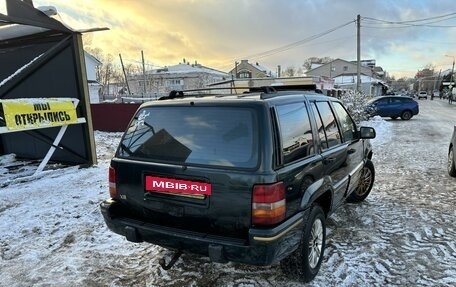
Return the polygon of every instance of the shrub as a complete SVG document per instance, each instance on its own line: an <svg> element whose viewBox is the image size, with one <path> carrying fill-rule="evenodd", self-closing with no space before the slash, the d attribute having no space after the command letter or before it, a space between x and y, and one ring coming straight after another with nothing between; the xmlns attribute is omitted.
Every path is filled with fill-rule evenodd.
<svg viewBox="0 0 456 287"><path fill-rule="evenodd" d="M352 117L356 123L367 120L369 118L369 114L367 110L368 102L370 97L360 92L353 90L347 90L341 95L340 99L347 108Z"/></svg>

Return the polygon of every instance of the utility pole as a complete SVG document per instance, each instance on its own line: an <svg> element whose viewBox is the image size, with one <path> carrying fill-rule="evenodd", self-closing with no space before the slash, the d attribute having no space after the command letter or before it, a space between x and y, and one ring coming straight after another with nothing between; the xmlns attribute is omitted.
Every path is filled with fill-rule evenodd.
<svg viewBox="0 0 456 287"><path fill-rule="evenodd" d="M146 88L146 79L145 64L143 50L141 50L142 62L143 73L144 89L143 97L145 96L147 91Z"/></svg>
<svg viewBox="0 0 456 287"><path fill-rule="evenodd" d="M453 59L452 68L450 82L450 86L453 86L454 84L454 71L455 61L453 57Z"/></svg>
<svg viewBox="0 0 456 287"><path fill-rule="evenodd" d="M238 72L237 69L239 63L236 61L235 62L235 78L237 79L238 78L237 73Z"/></svg>
<svg viewBox="0 0 456 287"><path fill-rule="evenodd" d="M453 84L454 78L454 71L455 61L455 57L450 55L446 55L444 56L453 58L452 68L451 72L449 88L450 94L451 96L452 88L455 85Z"/></svg>
<svg viewBox="0 0 456 287"><path fill-rule="evenodd" d="M123 62L120 52L119 55L120 59L123 72L125 79L128 92L129 95L131 95L131 92L129 86L127 77Z"/></svg>
<svg viewBox="0 0 456 287"><path fill-rule="evenodd" d="M329 78L332 79L332 60L330 63Z"/></svg>
<svg viewBox="0 0 456 287"><path fill-rule="evenodd" d="M360 48L360 16L358 13L357 18L357 78L356 91L360 92L360 62L361 64L360 53L361 49Z"/></svg>

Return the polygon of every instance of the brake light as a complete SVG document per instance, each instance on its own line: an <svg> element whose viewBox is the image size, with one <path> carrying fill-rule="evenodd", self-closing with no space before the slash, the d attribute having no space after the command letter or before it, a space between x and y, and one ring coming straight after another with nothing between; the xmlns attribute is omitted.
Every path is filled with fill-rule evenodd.
<svg viewBox="0 0 456 287"><path fill-rule="evenodd" d="M112 199L118 199L119 197L116 186L116 172L114 168L113 167L109 167L109 192Z"/></svg>
<svg viewBox="0 0 456 287"><path fill-rule="evenodd" d="M276 182L278 183L263 185L255 185L253 188L252 217L252 225L270 225L278 223L285 219L286 210L285 189L283 182Z"/></svg>

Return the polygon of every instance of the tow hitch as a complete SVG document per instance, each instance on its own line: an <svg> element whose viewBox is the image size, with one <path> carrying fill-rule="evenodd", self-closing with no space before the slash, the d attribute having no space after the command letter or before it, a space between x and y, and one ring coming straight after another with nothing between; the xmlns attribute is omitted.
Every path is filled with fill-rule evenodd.
<svg viewBox="0 0 456 287"><path fill-rule="evenodd" d="M161 267L165 270L167 270L171 268L176 262L182 254L182 250L177 250L173 255L171 259L168 264L167 265L164 258L159 259L159 263Z"/></svg>

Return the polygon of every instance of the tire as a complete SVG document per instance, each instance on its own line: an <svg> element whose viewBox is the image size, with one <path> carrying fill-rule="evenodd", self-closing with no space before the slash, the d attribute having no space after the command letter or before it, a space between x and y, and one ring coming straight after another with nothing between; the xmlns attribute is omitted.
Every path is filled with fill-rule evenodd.
<svg viewBox="0 0 456 287"><path fill-rule="evenodd" d="M313 205L311 209L310 214L304 228L299 246L294 252L280 262L280 266L282 271L286 276L302 282L309 282L315 278L319 271L323 258L325 248L326 230L325 215L321 207L317 205Z"/></svg>
<svg viewBox="0 0 456 287"><path fill-rule="evenodd" d="M370 194L375 178L375 169L372 161L368 160L364 166L361 171L361 175L359 180L358 185L354 191L347 197L347 202L353 203L357 203L362 201Z"/></svg>
<svg viewBox="0 0 456 287"><path fill-rule="evenodd" d="M404 120L410 120L412 117L413 116L411 111L405 110L407 111L403 111L401 115L401 119Z"/></svg>
<svg viewBox="0 0 456 287"><path fill-rule="evenodd" d="M448 174L453 177L456 177L456 168L454 160L454 154L453 147L449 150L448 157L447 166Z"/></svg>

